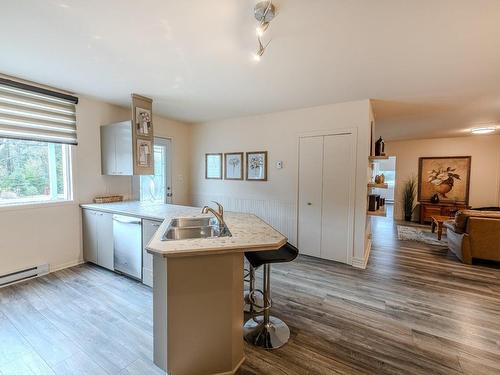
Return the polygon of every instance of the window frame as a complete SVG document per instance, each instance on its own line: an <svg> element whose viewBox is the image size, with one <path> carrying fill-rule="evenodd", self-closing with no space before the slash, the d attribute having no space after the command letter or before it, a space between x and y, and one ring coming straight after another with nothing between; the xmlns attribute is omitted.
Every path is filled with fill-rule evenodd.
<svg viewBox="0 0 500 375"><path fill-rule="evenodd" d="M47 207L61 205L65 205L74 203L75 188L74 184L73 171L74 147L72 145L68 144L52 142L46 142L40 141L47 144L61 145L62 149L62 162L63 180L65 181L64 188L65 192L64 194L65 198L61 199L33 200L14 200L11 202L0 202L0 211L7 211L11 210L32 208Z"/></svg>

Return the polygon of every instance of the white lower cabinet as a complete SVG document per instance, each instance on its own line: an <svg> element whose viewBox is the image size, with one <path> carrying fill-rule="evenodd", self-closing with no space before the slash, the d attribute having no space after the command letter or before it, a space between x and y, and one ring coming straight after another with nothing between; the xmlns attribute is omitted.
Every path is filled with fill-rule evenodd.
<svg viewBox="0 0 500 375"><path fill-rule="evenodd" d="M149 242L152 238L158 229L161 224L161 221L156 221L144 219L142 221L143 261L143 283L151 287L153 286L153 256L146 251L146 247Z"/></svg>
<svg viewBox="0 0 500 375"><path fill-rule="evenodd" d="M110 270L114 270L114 256L113 233L113 225L112 214L93 210L83 209L82 219L83 225L83 250L84 260L94 263Z"/></svg>

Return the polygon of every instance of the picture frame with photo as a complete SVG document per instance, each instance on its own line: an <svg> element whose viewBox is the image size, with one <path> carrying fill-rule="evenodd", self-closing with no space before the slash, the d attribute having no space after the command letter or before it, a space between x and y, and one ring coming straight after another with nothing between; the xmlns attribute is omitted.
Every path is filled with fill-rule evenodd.
<svg viewBox="0 0 500 375"><path fill-rule="evenodd" d="M139 107L135 107L135 127L137 135L142 136L148 136L152 135L152 119L151 110L146 109Z"/></svg>
<svg viewBox="0 0 500 375"><path fill-rule="evenodd" d="M244 152L234 152L230 153L224 153L224 180L243 180L243 173L244 167L243 163L244 157Z"/></svg>
<svg viewBox="0 0 500 375"><path fill-rule="evenodd" d="M151 167L153 147L151 140L141 139L137 139L136 158L136 162L137 166L147 168Z"/></svg>
<svg viewBox="0 0 500 375"><path fill-rule="evenodd" d="M267 151L257 151L253 152L246 152L246 180L251 181L267 181L268 157Z"/></svg>
<svg viewBox="0 0 500 375"><path fill-rule="evenodd" d="M205 179L213 179L222 180L222 161L223 153L206 153L205 156Z"/></svg>

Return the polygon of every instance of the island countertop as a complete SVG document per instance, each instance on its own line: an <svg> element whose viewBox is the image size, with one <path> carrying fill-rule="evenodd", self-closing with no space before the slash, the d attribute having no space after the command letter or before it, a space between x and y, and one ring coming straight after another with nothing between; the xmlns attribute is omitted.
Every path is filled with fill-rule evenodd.
<svg viewBox="0 0 500 375"><path fill-rule="evenodd" d="M160 204L129 201L125 202L102 204L81 204L82 208L137 217L154 220L164 220L147 247L148 252L169 257L223 254L229 252L239 252L252 251L275 250L286 244L287 238L268 224L253 214L230 212L223 214L226 224L232 235L231 237L218 237L195 239L161 241L161 237L168 227L172 219L187 217L203 217L212 216L201 214L201 208L168 204Z"/></svg>

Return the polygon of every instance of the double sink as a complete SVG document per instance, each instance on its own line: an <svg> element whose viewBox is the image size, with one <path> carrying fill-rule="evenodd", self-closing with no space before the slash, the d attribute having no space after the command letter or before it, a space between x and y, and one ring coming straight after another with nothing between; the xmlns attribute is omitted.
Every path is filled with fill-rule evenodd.
<svg viewBox="0 0 500 375"><path fill-rule="evenodd" d="M214 217L202 217L198 218L176 218L172 220L162 237L163 241L194 239L231 236L231 233L225 224L220 225L219 221Z"/></svg>

